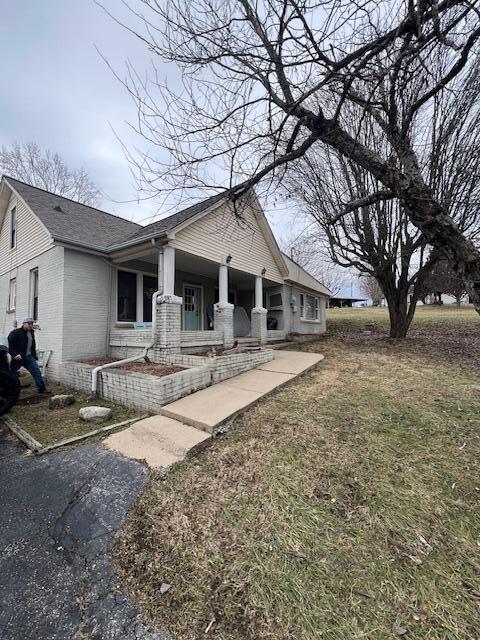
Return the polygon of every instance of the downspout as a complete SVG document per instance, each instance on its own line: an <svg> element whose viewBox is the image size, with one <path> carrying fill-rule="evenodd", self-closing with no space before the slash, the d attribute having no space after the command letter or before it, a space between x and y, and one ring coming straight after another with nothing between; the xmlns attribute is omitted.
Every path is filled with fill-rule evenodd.
<svg viewBox="0 0 480 640"><path fill-rule="evenodd" d="M142 354L138 356L135 356L110 363L96 367L92 370L91 393L88 399L92 399L97 396L98 380L98 375L103 369L118 367L118 366L132 362L143 360L149 363L148 352L155 344L156 319L156 305L158 296L162 294L162 291L158 290L152 294L152 339L150 344L146 346ZM152 245L157 246L155 239L152 239Z"/></svg>
<svg viewBox="0 0 480 640"><path fill-rule="evenodd" d="M162 294L160 291L156 291L152 296L152 340L150 344L146 346L142 354L110 363L105 364L94 368L92 371L91 394L88 399L94 399L97 395L98 373L108 368L112 368L132 362L143 360L149 363L148 352L154 345L154 341L156 324L156 307L157 297Z"/></svg>

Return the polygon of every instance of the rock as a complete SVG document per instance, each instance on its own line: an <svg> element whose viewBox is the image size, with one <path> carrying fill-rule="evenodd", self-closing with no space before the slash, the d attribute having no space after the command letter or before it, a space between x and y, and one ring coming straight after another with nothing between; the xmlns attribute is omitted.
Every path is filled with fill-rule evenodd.
<svg viewBox="0 0 480 640"><path fill-rule="evenodd" d="M87 406L89 407L84 407L79 410L79 417L83 420L91 422L103 422L109 419L112 414L112 410L108 408L104 407L94 406Z"/></svg>
<svg viewBox="0 0 480 640"><path fill-rule="evenodd" d="M74 403L75 399L73 395L69 394L61 394L50 397L49 402L49 409L58 409L66 407Z"/></svg>
<svg viewBox="0 0 480 640"><path fill-rule="evenodd" d="M408 630L406 628L398 626L394 626L392 630L395 636L400 637L402 637L408 634Z"/></svg>

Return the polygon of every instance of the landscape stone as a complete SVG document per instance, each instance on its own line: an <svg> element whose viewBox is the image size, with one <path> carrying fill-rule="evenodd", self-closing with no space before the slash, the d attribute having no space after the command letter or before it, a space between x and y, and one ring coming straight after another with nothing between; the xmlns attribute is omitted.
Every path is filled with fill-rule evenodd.
<svg viewBox="0 0 480 640"><path fill-rule="evenodd" d="M60 395L55 395L49 398L49 409L58 409L66 407L74 403L75 399L73 395L69 394L58 394Z"/></svg>
<svg viewBox="0 0 480 640"><path fill-rule="evenodd" d="M84 407L79 410L79 417L83 420L91 422L103 422L107 420L111 417L112 413L111 409L106 407L92 406L87 406L89 407Z"/></svg>

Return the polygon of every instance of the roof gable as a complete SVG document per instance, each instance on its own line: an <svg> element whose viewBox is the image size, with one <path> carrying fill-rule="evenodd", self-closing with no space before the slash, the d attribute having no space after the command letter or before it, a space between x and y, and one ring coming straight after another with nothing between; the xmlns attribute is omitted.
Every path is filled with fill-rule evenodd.
<svg viewBox="0 0 480 640"><path fill-rule="evenodd" d="M112 243L111 249L116 249L133 244L139 243L149 239L164 236L194 221L199 215L204 214L213 206L227 199L228 192L222 192L193 205L174 214L138 229L122 241L116 243Z"/></svg>
<svg viewBox="0 0 480 640"><path fill-rule="evenodd" d="M9 177L5 176L4 181L17 195L23 199L33 213L41 222L55 240L106 252L110 243L124 238L142 227L137 224L100 210L51 193Z"/></svg>
<svg viewBox="0 0 480 640"><path fill-rule="evenodd" d="M235 215L233 204L226 199L213 209L212 204L203 215L198 215L187 224L178 226L171 244L179 249L195 255L200 255L217 263L224 261L227 256L231 255L230 267L255 275L260 275L266 269L265 278L281 283L287 272L284 262L268 223L255 197L244 197L240 204L239 217Z"/></svg>

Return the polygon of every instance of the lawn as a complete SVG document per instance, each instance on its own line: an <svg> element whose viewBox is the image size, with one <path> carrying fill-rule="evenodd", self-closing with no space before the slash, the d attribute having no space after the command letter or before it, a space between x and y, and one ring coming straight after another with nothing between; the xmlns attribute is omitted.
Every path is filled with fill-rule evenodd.
<svg viewBox="0 0 480 640"><path fill-rule="evenodd" d="M409 339L397 345L385 337L385 310L331 310L328 316L329 336L302 348L321 352L327 357L319 367L263 401L235 421L234 428L199 456L178 464L166 478L154 477L132 513L116 546L116 562L123 581L146 619L178 640L213 638L225 640L333 640L406 638L444 640L480 638L480 480L478 470L480 455L480 372L475 349L480 320L471 309L420 309ZM162 583L172 586L163 594Z"/></svg>
<svg viewBox="0 0 480 640"><path fill-rule="evenodd" d="M87 394L72 390L60 384L52 383L47 386L55 394L72 393L75 397L75 403L60 409L50 410L48 404L48 398L29 404L17 404L7 416L13 420L24 430L43 445L47 446L68 438L82 435L101 427L122 422L138 415L138 411L133 410L99 398L94 401L87 401ZM83 421L79 417L79 408L92 404L96 406L111 407L112 415L110 419L101 424ZM31 395L36 400L36 390L29 375L24 375L21 383L31 382L32 386L28 389L22 391L21 398L28 399Z"/></svg>

